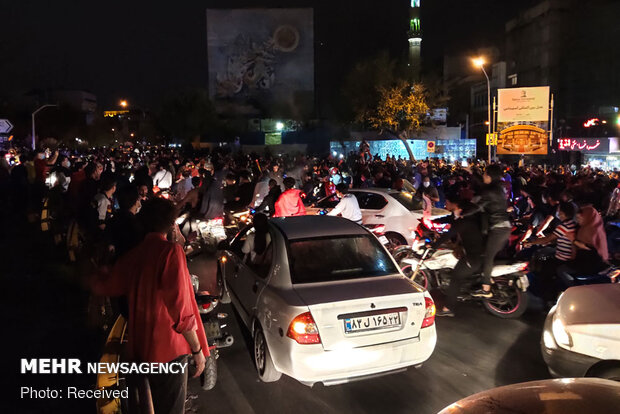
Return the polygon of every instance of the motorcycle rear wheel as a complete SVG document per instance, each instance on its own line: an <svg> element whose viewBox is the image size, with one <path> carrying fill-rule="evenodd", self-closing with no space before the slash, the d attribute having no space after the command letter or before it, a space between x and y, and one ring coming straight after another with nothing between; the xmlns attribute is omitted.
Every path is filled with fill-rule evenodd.
<svg viewBox="0 0 620 414"><path fill-rule="evenodd" d="M493 315L505 319L513 319L518 318L524 314L528 306L529 299L527 292L522 291L514 282L511 286L508 280L498 280L490 286L493 294L493 298L483 300L483 306Z"/></svg>
<svg viewBox="0 0 620 414"><path fill-rule="evenodd" d="M214 388L217 382L217 366L216 357L213 351L210 356L206 358L206 361L204 370L200 377L201 388L208 391Z"/></svg>

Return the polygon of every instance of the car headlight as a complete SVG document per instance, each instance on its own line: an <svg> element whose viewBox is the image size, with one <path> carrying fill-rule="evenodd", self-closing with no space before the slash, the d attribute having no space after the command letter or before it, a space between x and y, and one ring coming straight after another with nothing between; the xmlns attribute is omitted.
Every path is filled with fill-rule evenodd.
<svg viewBox="0 0 620 414"><path fill-rule="evenodd" d="M572 339L570 335L566 330L565 326L561 320L556 314L553 318L552 327L553 336L558 344L570 347L572 347Z"/></svg>
<svg viewBox="0 0 620 414"><path fill-rule="evenodd" d="M543 340L545 347L549 349L553 349L557 348L555 341L552 334L549 331L545 330L543 334Z"/></svg>

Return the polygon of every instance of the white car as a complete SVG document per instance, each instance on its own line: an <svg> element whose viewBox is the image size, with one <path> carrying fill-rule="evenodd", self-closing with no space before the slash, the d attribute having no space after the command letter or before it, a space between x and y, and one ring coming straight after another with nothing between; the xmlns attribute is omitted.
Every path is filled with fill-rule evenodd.
<svg viewBox="0 0 620 414"><path fill-rule="evenodd" d="M412 245L415 238L415 231L424 216L422 201L415 197L409 192L378 188L371 188L367 189L351 189L350 192L356 196L363 216L363 224L377 233L383 233L392 247L400 245ZM447 210L433 207L428 209L428 219L431 220L451 214Z"/></svg>
<svg viewBox="0 0 620 414"><path fill-rule="evenodd" d="M600 284L571 287L564 292L547 316L541 342L542 354L551 374L560 377L593 376L620 381L620 284Z"/></svg>
<svg viewBox="0 0 620 414"><path fill-rule="evenodd" d="M278 381L282 373L310 386L316 383L332 385L398 371L421 364L431 356L436 344L435 305L428 292L402 275L393 259L377 239L367 229L346 219L327 216L302 216L271 219L269 223L270 242L258 263L251 262L241 251L247 236L255 230L250 226L239 233L220 257L220 270L232 303L254 339L254 358L259 377L266 382Z"/></svg>

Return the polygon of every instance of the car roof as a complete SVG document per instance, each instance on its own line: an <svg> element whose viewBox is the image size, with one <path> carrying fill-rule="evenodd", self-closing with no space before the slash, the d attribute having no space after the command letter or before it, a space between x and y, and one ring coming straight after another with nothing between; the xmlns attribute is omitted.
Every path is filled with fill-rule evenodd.
<svg viewBox="0 0 620 414"><path fill-rule="evenodd" d="M310 215L304 216L271 218L270 223L277 227L284 235L289 240L324 237L339 236L362 235L368 234L366 230L361 226L349 220L341 217Z"/></svg>
<svg viewBox="0 0 620 414"><path fill-rule="evenodd" d="M374 188L356 189L350 189L349 192L368 192L372 193L389 194L394 194L399 192L400 191L394 189L386 188L372 187Z"/></svg>

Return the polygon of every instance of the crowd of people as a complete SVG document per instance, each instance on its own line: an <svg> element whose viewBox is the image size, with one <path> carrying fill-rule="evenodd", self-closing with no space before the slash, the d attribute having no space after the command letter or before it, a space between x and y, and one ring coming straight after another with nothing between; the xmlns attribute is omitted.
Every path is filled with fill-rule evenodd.
<svg viewBox="0 0 620 414"><path fill-rule="evenodd" d="M453 271L453 280L446 303L438 315L453 315L459 279L481 269L485 283L473 296L490 298L491 273L495 257L509 242L516 223L520 223L525 233L515 251L537 245L553 245L555 260L550 271L569 285L571 273L601 268L614 258L614 240L606 229L620 214L619 173L567 166L547 167L498 164L470 161L466 166L439 158L415 161L389 155L384 158L370 154L366 142L357 151L344 156L311 157L304 154L290 155L248 154L221 147L209 152L160 147L97 148L86 151L42 149L36 152L0 152L0 190L4 195L1 207L9 214L23 215L49 233L56 244L66 240L71 260L87 259L103 268L110 266L113 270L104 277L95 278L93 289L99 293L128 295L129 320L133 327L135 357L162 363L190 353L199 367L204 367L206 343L197 312L190 299L192 294L182 248L174 243L181 235L173 231L175 219L183 212L208 220L224 216L225 211L252 209L261 214L256 221L257 235L246 253L256 255L265 250L266 217L306 215L306 207L324 200L333 201L334 209L328 214L341 216L361 224L362 215L358 202L348 189L379 187L407 191L453 213L451 230L436 241L436 246L449 238L458 238L463 251L459 263ZM155 352L146 344L153 339L142 328L166 323L141 310L146 307L172 310L173 326L157 333L174 339L165 351ZM146 283L150 272L161 272L169 277L159 281L171 289L161 298L155 285ZM176 395L158 405L178 406L181 396ZM163 263L163 268L153 269L154 263ZM128 254L140 249L141 255Z"/></svg>

